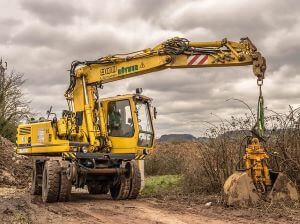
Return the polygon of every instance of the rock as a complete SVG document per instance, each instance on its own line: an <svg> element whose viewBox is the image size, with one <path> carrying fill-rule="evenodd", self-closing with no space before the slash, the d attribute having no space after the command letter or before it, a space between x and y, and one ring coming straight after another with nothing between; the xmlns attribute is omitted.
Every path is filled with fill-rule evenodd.
<svg viewBox="0 0 300 224"><path fill-rule="evenodd" d="M212 204L212 202L208 202L204 205L207 207L210 207Z"/></svg>
<svg viewBox="0 0 300 224"><path fill-rule="evenodd" d="M282 173L279 173L273 186L271 190L268 195L268 199L269 199L273 202L279 202L283 201L288 202L294 201L292 202L297 202L299 201L299 197L296 185L288 178L288 176Z"/></svg>
<svg viewBox="0 0 300 224"><path fill-rule="evenodd" d="M246 207L255 205L260 199L259 195L254 185L252 180L248 175L246 172L237 172L233 174L225 181L224 187L225 199L228 206L231 206Z"/></svg>

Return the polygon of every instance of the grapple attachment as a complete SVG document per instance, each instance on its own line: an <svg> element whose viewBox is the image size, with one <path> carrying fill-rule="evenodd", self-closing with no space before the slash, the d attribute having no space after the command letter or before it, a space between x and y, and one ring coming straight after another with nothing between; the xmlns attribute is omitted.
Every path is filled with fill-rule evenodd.
<svg viewBox="0 0 300 224"><path fill-rule="evenodd" d="M237 172L231 175L226 181L224 185L224 192L227 205L232 206L238 206L243 207L256 204L260 199L275 202L292 202L299 201L299 197L296 185L285 174L271 171L267 165L267 160L269 157L264 148L260 144L257 138L253 138L247 148L244 156L245 172Z"/></svg>
<svg viewBox="0 0 300 224"><path fill-rule="evenodd" d="M296 185L288 178L288 176L282 173L272 173L271 178L274 178L274 182L270 190L263 193L255 186L253 181L246 172L234 172L226 181L224 185L224 189L226 204L230 206L246 207L255 205L259 200L264 200L276 203L280 202L287 203L295 202L299 201L299 196Z"/></svg>

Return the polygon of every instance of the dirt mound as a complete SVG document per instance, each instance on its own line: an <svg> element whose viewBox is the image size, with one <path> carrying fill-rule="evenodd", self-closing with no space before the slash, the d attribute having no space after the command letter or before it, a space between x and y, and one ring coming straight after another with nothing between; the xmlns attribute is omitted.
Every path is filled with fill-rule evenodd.
<svg viewBox="0 0 300 224"><path fill-rule="evenodd" d="M13 186L19 188L26 188L30 182L31 176L31 163L29 158L24 156L18 155L16 153L16 146L8 140L0 136L0 186Z"/></svg>

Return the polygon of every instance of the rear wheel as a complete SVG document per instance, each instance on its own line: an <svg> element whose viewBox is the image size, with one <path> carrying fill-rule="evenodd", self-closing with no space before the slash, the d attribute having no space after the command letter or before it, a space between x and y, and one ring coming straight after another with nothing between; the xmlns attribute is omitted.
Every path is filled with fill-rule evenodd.
<svg viewBox="0 0 300 224"><path fill-rule="evenodd" d="M69 165L69 162L67 161L61 161L61 165L60 180L59 198L58 199L59 202L65 202L70 201L71 195L72 184L70 180L68 180L66 171Z"/></svg>
<svg viewBox="0 0 300 224"><path fill-rule="evenodd" d="M57 202L58 200L60 188L60 166L58 162L54 160L50 160L45 162L43 173L42 186L42 198L43 202L49 202L49 203L53 202Z"/></svg>
<svg viewBox="0 0 300 224"><path fill-rule="evenodd" d="M43 171L42 168L42 164L36 163L36 161L34 161L33 166L32 175L31 192L32 195L41 195L42 193L42 175Z"/></svg>

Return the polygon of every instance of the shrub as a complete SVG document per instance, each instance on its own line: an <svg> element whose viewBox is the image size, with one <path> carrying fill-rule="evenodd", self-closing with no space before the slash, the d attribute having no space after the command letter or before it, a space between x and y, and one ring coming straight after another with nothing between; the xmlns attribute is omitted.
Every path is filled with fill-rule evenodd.
<svg viewBox="0 0 300 224"><path fill-rule="evenodd" d="M182 166L182 156L184 155L185 151L185 147L186 143L172 142L170 143L158 143L150 156L146 157L145 162L145 174L150 176L157 175L172 175L181 174ZM192 144L194 143L189 143Z"/></svg>
<svg viewBox="0 0 300 224"><path fill-rule="evenodd" d="M146 174L151 175L158 175L177 174L182 176L181 183L184 192L189 193L211 193L222 192L224 181L238 168L243 168L242 156L245 149L247 137L251 135L250 131L244 130L250 130L256 120L252 117L246 116L238 118L232 117L229 121L223 122L217 126L213 125L207 130L206 135L209 139L205 142L163 143L158 143L153 154L149 156L146 160L145 166ZM294 110L292 108L288 115L284 115L275 113L270 115L266 118L267 132L268 136L265 143L261 142L265 147L270 155L269 166L272 170L284 172L295 182L300 186L300 122L298 109Z"/></svg>

